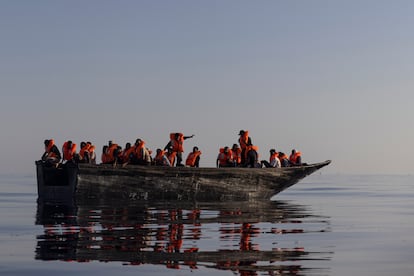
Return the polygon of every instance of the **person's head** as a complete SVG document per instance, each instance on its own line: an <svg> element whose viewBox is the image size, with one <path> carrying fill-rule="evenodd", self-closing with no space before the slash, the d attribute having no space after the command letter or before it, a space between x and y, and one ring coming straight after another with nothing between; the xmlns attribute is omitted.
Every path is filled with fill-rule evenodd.
<svg viewBox="0 0 414 276"><path fill-rule="evenodd" d="M238 149L239 147L239 145L237 144L233 144L232 149Z"/></svg>
<svg viewBox="0 0 414 276"><path fill-rule="evenodd" d="M68 148L72 148L73 144L71 140L68 140L67 142L67 146Z"/></svg>
<svg viewBox="0 0 414 276"><path fill-rule="evenodd" d="M46 139L45 141L44 139L44 145L47 147L49 144L50 140Z"/></svg>
<svg viewBox="0 0 414 276"><path fill-rule="evenodd" d="M108 149L108 145L104 145L102 149L102 152L105 153L106 153L106 152Z"/></svg>
<svg viewBox="0 0 414 276"><path fill-rule="evenodd" d="M136 139L135 144L135 145L139 145L140 144L142 140L140 138Z"/></svg>
<svg viewBox="0 0 414 276"><path fill-rule="evenodd" d="M244 130L240 130L239 133L239 135L242 135L246 132Z"/></svg>
<svg viewBox="0 0 414 276"><path fill-rule="evenodd" d="M112 140L109 140L108 143L109 147L110 146L113 144Z"/></svg>
<svg viewBox="0 0 414 276"><path fill-rule="evenodd" d="M82 148L86 146L86 143L84 142L82 142L80 143L81 147Z"/></svg>
<svg viewBox="0 0 414 276"><path fill-rule="evenodd" d="M200 149L196 146L193 147L193 152L195 152L199 150Z"/></svg>
<svg viewBox="0 0 414 276"><path fill-rule="evenodd" d="M125 146L125 149L129 149L131 147L131 143L127 142Z"/></svg>
<svg viewBox="0 0 414 276"><path fill-rule="evenodd" d="M296 152L296 150L294 149L292 149L292 154L295 154Z"/></svg>
<svg viewBox="0 0 414 276"><path fill-rule="evenodd" d="M277 152L276 151L275 149L274 149L272 149L269 151L271 155Z"/></svg>
<svg viewBox="0 0 414 276"><path fill-rule="evenodd" d="M229 147L227 146L225 147L224 148L224 152L227 153L229 152Z"/></svg>
<svg viewBox="0 0 414 276"><path fill-rule="evenodd" d="M159 154L163 151L159 148L157 148L156 151L157 154Z"/></svg>

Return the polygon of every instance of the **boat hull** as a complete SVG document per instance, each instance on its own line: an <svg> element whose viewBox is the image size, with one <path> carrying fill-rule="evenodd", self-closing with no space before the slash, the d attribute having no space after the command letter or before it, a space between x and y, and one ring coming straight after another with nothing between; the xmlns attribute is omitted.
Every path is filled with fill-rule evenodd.
<svg viewBox="0 0 414 276"><path fill-rule="evenodd" d="M47 199L60 198L76 198L76 201L93 201L126 199L131 200L151 200L155 199L211 201L244 200L269 200L273 196L293 185L308 175L329 164L330 160L320 163L302 166L275 169L271 168L201 168L142 166L129 165L125 167L113 167L112 165L66 164L60 170L55 168L47 168L40 162L36 162L38 183L39 198Z"/></svg>

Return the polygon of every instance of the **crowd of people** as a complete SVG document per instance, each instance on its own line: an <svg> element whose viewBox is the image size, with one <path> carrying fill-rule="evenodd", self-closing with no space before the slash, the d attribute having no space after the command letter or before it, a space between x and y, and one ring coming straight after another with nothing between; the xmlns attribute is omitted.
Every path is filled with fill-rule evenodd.
<svg viewBox="0 0 414 276"><path fill-rule="evenodd" d="M184 166L193 167L199 167L201 152L195 145L183 164L184 141L195 136L185 136L181 133L171 133L169 142L163 149L157 148L154 156L152 156L152 151L146 145L144 140L138 138L133 145L130 142L126 143L124 148L112 141L103 146L101 156L101 163L126 166L128 164L142 165L147 166L151 165L160 166L180 167ZM269 150L270 154L269 160L259 160L258 147L252 143L248 130L240 130L239 135L238 143L233 144L231 148L227 146L220 148L216 161L216 167L240 167L259 168L264 167L269 168L273 167L275 168L302 165L301 153L293 149L290 156L282 152L278 152L274 149ZM79 152L77 152L77 145L70 140L65 142L62 147L62 156L53 139L44 140L45 150L41 160L52 166L58 166L59 163L68 162L96 164L96 157L95 146L90 142L81 142Z"/></svg>

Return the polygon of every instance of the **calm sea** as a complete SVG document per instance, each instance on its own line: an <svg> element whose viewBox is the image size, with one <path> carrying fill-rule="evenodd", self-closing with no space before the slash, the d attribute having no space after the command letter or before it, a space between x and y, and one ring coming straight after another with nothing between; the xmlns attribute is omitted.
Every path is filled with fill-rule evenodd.
<svg viewBox="0 0 414 276"><path fill-rule="evenodd" d="M0 176L0 275L139 275L336 275L412 275L414 270L414 176L359 176L314 174L275 197L273 201L260 203L138 202L118 202L107 205L83 205L69 204L59 206L37 201L36 181L34 175Z"/></svg>

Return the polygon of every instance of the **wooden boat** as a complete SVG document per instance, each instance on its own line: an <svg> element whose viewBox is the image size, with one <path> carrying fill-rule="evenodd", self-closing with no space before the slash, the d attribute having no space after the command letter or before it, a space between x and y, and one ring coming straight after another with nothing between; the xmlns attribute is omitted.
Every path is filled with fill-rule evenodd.
<svg viewBox="0 0 414 276"><path fill-rule="evenodd" d="M268 200L275 195L291 186L321 168L328 165L332 161L328 160L320 163L299 166L280 168L204 168L147 166L129 165L125 167L108 165L96 165L67 163L59 167L48 167L41 161L36 161L38 189L39 198L45 200L75 199L79 201L87 200L116 199L150 200L159 199L197 200L201 201L218 200L222 201L233 200Z"/></svg>

